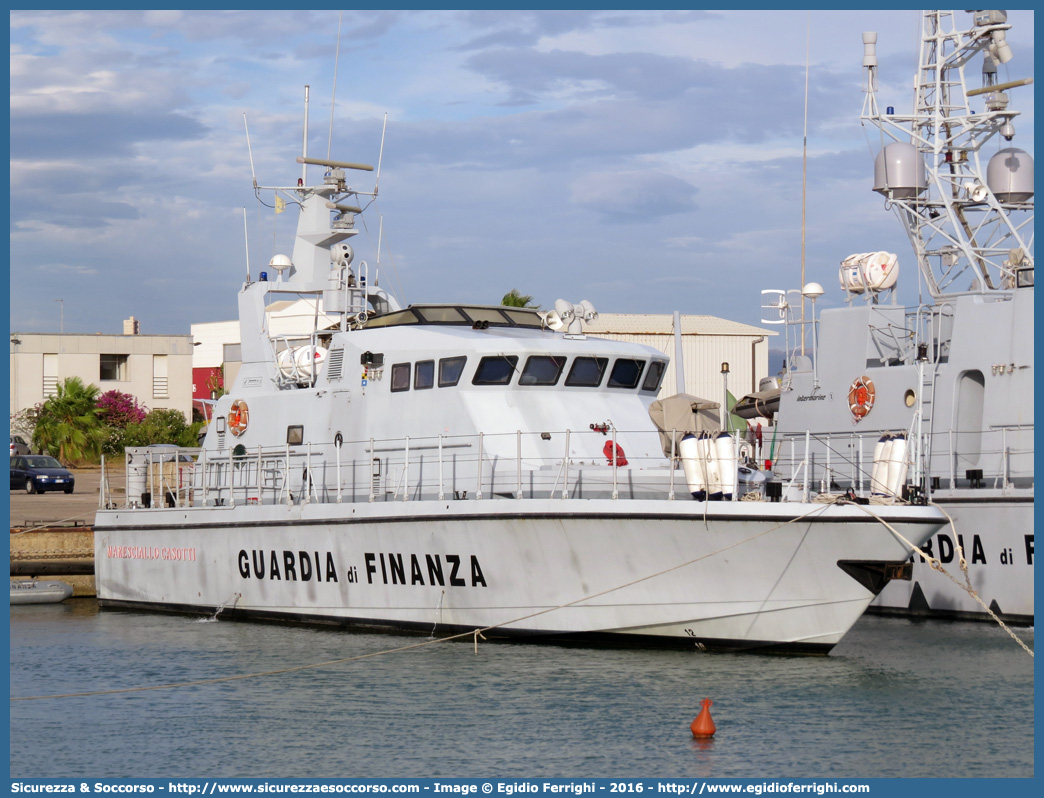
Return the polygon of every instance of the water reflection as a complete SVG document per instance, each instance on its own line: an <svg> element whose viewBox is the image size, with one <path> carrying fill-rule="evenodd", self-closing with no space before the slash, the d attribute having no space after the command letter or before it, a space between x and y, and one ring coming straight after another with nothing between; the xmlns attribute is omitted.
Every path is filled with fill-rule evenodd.
<svg viewBox="0 0 1044 798"><path fill-rule="evenodd" d="M273 673L288 667L377 653L425 640L421 637L222 621L201 624L196 617L98 610L92 601L73 600L63 604L11 607L11 696L28 696L186 682L231 675L266 674L236 681L99 697L11 702L11 728L33 732L11 734L12 776L237 776L289 778L359 776L445 777L474 775L583 777L644 774L698 778L797 776L1030 776L1033 772L1033 661L1001 631L979 624L914 624L894 619L864 618L829 657L780 657L674 651L621 650L500 643L447 643L290 673ZM714 739L694 739L689 728L704 696L713 696ZM925 758L922 743L934 739L947 741Z"/></svg>

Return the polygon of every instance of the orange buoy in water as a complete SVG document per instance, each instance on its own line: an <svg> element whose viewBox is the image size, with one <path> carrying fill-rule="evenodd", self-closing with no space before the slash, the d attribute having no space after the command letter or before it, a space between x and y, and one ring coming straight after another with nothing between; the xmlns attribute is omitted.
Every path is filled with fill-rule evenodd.
<svg viewBox="0 0 1044 798"><path fill-rule="evenodd" d="M690 726L692 733L695 738L708 738L713 736L716 730L716 726L711 716L709 709L713 702L709 698L705 698L701 703L702 709Z"/></svg>

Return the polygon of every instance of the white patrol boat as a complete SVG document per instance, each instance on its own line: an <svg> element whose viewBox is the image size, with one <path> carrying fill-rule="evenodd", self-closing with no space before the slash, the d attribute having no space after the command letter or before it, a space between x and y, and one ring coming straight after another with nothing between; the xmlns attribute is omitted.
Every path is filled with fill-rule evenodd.
<svg viewBox="0 0 1044 798"><path fill-rule="evenodd" d="M774 472L824 495L852 490L885 498L901 493L939 504L954 520L953 528L941 529L924 548L957 582L919 556L913 562L913 579L889 584L875 600L870 611L894 614L989 619L987 609L1009 623L1032 624L1034 609L1034 394L1033 161L1029 153L1011 146L1017 115L1006 92L1031 82L1030 78L998 82L997 69L1012 59L1005 11L925 11L912 114L878 106L876 33L863 34L867 99L862 118L880 131L873 189L883 195L907 231L920 277L920 304L897 305L898 257L883 251L858 253L842 260L839 278L847 305L823 311L817 321L801 323L798 292L771 291L773 306L787 324L790 349L783 379L742 400L749 418L775 415L775 425L763 430L763 457L771 460ZM966 90L965 66L982 67L983 86ZM824 289L810 282L801 293L814 304ZM956 14L972 14L970 27L962 28ZM814 338L791 332L816 326Z"/></svg>
<svg viewBox="0 0 1044 798"><path fill-rule="evenodd" d="M305 158L299 185L272 189L301 209L293 257L279 256L238 294L243 364L228 394L219 399L201 449L149 447L127 451L125 497L103 496L94 529L97 596L101 605L266 619L412 630L435 635L481 631L483 635L687 646L701 648L826 653L838 642L890 579L907 575L911 544L922 544L945 523L937 509L928 506L766 501L738 471L738 442L719 432L712 441L692 396L656 403L668 359L655 349L586 336L582 325L596 315L590 304L559 301L549 314L523 308L438 304L401 307L348 246L365 193L348 186L346 172L366 166ZM312 298L316 313L297 336L270 334L269 309L286 296ZM326 168L321 184L309 185L308 163Z"/></svg>

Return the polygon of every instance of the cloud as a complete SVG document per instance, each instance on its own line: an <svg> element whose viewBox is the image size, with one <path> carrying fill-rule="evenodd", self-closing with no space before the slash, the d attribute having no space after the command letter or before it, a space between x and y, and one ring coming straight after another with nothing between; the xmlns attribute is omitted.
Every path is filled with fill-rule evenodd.
<svg viewBox="0 0 1044 798"><path fill-rule="evenodd" d="M98 274L98 270L81 264L55 263L44 263L37 266L41 271L60 276L71 274L89 276L94 276Z"/></svg>
<svg viewBox="0 0 1044 798"><path fill-rule="evenodd" d="M11 324L48 330L58 281L65 297L66 329L112 329L148 301L149 332L184 332L192 322L231 319L244 270L243 207L247 210L252 269L293 246L293 213L276 216L253 197L251 168L262 185L292 185L300 174L303 85L310 85L310 153L376 164L385 110L389 115L379 202L363 216L356 256L375 263L378 214L385 214L381 274L401 278L410 300L495 302L513 286L546 306L557 297L588 298L605 312L709 312L758 324L761 287L796 287L800 273L806 31L812 29L805 265L812 280L833 282L839 260L854 251L890 249L912 266L904 233L871 190L872 150L859 126L861 30L878 29L882 100L902 110L909 104L916 12L550 11L344 11L332 146L328 134L340 11L15 11L10 14ZM1032 13L1010 11L1015 58L1004 80L1032 73ZM1032 152L1033 90L1016 90L1018 145ZM371 189L374 175L359 173L352 181ZM252 164L247 152L244 113L249 121Z"/></svg>
<svg viewBox="0 0 1044 798"><path fill-rule="evenodd" d="M589 30L599 26L603 17L603 12L576 10L561 10L549 12L519 11L495 11L478 10L464 13L461 18L469 26L480 29L493 28L490 32L475 36L453 48L459 51L483 50L490 47L509 46L529 46L538 44L542 38L571 32Z"/></svg>
<svg viewBox="0 0 1044 798"><path fill-rule="evenodd" d="M680 58L667 58L649 53L617 53L610 55L596 55L558 50L544 52L515 47L490 50L472 56L465 62L468 67L508 87L511 95L523 94L533 96L546 92L558 98L571 95L570 87L580 87L574 94L580 98L629 96L651 100L675 98L703 82L708 82L718 77L717 70L707 65Z"/></svg>
<svg viewBox="0 0 1044 798"><path fill-rule="evenodd" d="M121 115L80 113L55 115L45 114L19 115L11 119L10 155L14 159L45 158L61 152L72 161L86 157L103 157L128 156L156 142L177 139L195 139L203 136L207 129L197 121L178 114L125 114Z"/></svg>
<svg viewBox="0 0 1044 798"><path fill-rule="evenodd" d="M574 180L570 186L570 202L604 215L617 222L636 222L695 209L696 188L684 181L669 175L644 172L627 172L623 173L589 173Z"/></svg>

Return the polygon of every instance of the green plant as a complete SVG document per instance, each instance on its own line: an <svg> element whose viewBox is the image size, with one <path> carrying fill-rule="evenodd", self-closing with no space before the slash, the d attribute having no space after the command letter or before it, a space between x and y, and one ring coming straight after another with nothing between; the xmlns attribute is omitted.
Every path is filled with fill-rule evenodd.
<svg viewBox="0 0 1044 798"><path fill-rule="evenodd" d="M66 463L74 464L97 460L107 432L99 417L97 402L100 392L97 386L85 384L79 377L71 377L58 384L56 394L45 401L39 410L33 437L34 446Z"/></svg>
<svg viewBox="0 0 1044 798"><path fill-rule="evenodd" d="M528 308L534 308L538 306L532 305L533 296L529 295L522 295L518 290L513 288L506 294L503 297L500 304L506 306Z"/></svg>
<svg viewBox="0 0 1044 798"><path fill-rule="evenodd" d="M123 446L145 446L155 444L179 444L189 427L184 414L180 410L165 408L158 408L150 411L141 422L128 425L124 430L123 441Z"/></svg>

